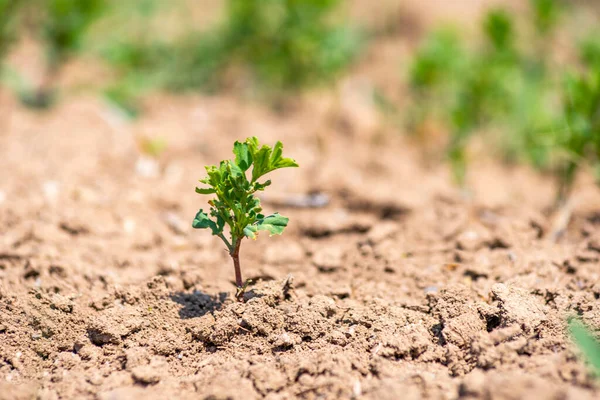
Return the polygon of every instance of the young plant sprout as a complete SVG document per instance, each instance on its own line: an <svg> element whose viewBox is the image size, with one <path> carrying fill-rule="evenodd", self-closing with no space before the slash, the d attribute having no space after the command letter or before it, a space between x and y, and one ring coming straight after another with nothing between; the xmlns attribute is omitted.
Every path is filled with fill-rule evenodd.
<svg viewBox="0 0 600 400"><path fill-rule="evenodd" d="M254 195L258 191L262 191L271 184L270 180L261 181L263 177L270 172L280 168L293 167L298 167L296 160L282 157L283 145L278 141L273 148L266 145L260 146L257 137L250 137L243 143L236 141L233 148L235 159L221 161L219 166L206 166L208 177L199 181L209 186L208 188L196 188L196 192L200 194L213 194L217 197L209 200L210 209L208 213L200 209L194 218L192 226L197 229L210 229L213 235L218 236L225 244L234 264L237 289L236 297L240 300L248 283L243 283L239 259L241 242L244 237L255 239L259 231L264 230L271 235L283 233L289 219L277 213L267 216L263 215L260 200ZM229 230L229 238L224 234L226 225ZM247 177L247 171L252 167L251 175Z"/></svg>
<svg viewBox="0 0 600 400"><path fill-rule="evenodd" d="M582 323L579 319L573 318L568 323L568 327L570 335L582 354L583 358L590 364L593 373L595 377L600 378L600 343L595 336L594 332Z"/></svg>

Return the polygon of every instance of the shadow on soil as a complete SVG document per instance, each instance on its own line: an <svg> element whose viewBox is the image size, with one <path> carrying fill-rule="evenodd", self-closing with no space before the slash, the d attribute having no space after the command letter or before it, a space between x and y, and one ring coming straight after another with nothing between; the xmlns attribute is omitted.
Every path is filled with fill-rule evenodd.
<svg viewBox="0 0 600 400"><path fill-rule="evenodd" d="M199 291L195 291L191 293L178 292L170 295L170 298L177 303L183 306L179 311L179 315L181 319L188 319L201 317L206 314L219 310L229 295L225 292L218 293L220 294L210 295Z"/></svg>

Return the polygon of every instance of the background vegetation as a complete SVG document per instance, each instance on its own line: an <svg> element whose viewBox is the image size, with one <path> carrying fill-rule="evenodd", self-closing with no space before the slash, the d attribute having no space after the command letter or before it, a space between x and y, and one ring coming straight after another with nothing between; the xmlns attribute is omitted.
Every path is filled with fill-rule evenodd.
<svg viewBox="0 0 600 400"><path fill-rule="evenodd" d="M155 0L121 2L109 0L0 0L0 59L6 56L18 37L34 37L43 49L45 64L40 82L12 84L24 103L32 107L48 107L55 100L57 79L63 66L83 51L97 57L113 69L113 79L102 86L103 95L133 118L140 113L139 100L147 92L161 90L177 92L202 91L209 93L229 91L269 100L289 97L309 88L333 84L367 47L367 37L345 17L343 0L226 0L220 19L200 27L189 24L171 32L158 23L175 10L185 13L185 2L166 3ZM443 158L449 160L457 184L466 186L472 143L483 144L488 154L508 163L528 163L544 173L552 174L558 182L556 205L564 204L581 167L590 167L600 176L600 43L598 32L588 32L583 38L571 33L569 26L573 7L560 0L529 0L529 12L521 15L507 8L493 8L480 21L480 40L467 40L457 28L444 27L434 31L422 40L411 60L406 79L409 104L403 108L386 99L379 102L387 113L393 111L404 130L424 144L429 137L442 138L446 144L427 154L430 159ZM554 55L566 45L567 57L560 60ZM13 71L9 74L14 81L24 82L18 71Z"/></svg>

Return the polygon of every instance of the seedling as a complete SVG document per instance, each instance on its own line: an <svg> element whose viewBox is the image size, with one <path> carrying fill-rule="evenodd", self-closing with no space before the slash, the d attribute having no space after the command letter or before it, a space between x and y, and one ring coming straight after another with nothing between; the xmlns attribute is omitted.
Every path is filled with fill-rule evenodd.
<svg viewBox="0 0 600 400"><path fill-rule="evenodd" d="M596 377L600 378L600 343L593 335L589 329L578 320L574 318L570 320L568 326L570 334L575 343L581 352L586 361L591 365L592 370Z"/></svg>
<svg viewBox="0 0 600 400"><path fill-rule="evenodd" d="M245 289L248 283L243 283L240 265L240 250L241 242L245 237L255 239L261 230L269 232L270 236L282 234L288 222L288 218L276 213L266 216L262 212L260 201L255 195L257 191L262 191L271 184L271 180L261 181L263 177L270 172L281 168L292 167L299 167L295 160L282 157L283 145L278 141L273 148L266 145L260 146L257 137L250 137L244 143L235 141L233 149L235 160L222 160L218 166L206 166L206 170L209 176L199 181L209 186L208 188L196 188L197 193L205 195L213 195L217 197L208 201L210 208L208 214L200 208L193 221L192 226L197 229L210 229L212 233L223 241L233 261L237 288L236 297L241 300ZM225 226L229 231L229 238L226 237ZM252 167L250 177L246 176Z"/></svg>

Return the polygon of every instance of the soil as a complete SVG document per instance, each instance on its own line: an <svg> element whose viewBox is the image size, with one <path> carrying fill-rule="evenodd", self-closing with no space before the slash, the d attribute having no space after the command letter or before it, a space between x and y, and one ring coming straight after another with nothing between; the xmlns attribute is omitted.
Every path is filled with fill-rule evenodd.
<svg viewBox="0 0 600 400"><path fill-rule="evenodd" d="M482 158L473 160L467 194L454 188L445 166L425 166L416 147L382 124L374 106L366 100L363 76L373 70L368 59L331 94L316 93L275 110L227 95L214 97L154 95L146 101L144 118L130 123L96 97L79 94L64 99L49 113L37 113L21 108L11 96L1 92L4 111L0 139L0 399L258 399L592 399L600 397L600 387L581 360L566 331L566 318L577 315L591 326L600 327L600 193L587 176L580 180L573 195L572 216L561 235L554 237L557 219L548 209L554 194L553 182L524 168L509 168ZM242 243L242 273L253 281L243 303L235 302L233 264L217 238L191 228L191 220L207 199L194 193L195 183L205 175L203 166L231 156L231 144L254 134L267 144L282 139L286 154L297 159L302 168L275 172L271 191L262 197L265 211L278 211L291 218L286 234ZM144 137L167 137L168 149L156 159L141 154L138 141ZM384 58L389 44L384 41L373 53Z"/></svg>

